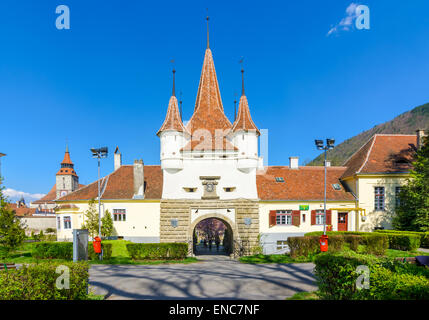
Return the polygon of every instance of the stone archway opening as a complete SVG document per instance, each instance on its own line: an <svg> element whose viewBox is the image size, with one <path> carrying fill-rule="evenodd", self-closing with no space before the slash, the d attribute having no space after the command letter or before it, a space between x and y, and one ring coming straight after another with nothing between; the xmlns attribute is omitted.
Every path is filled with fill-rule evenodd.
<svg viewBox="0 0 429 320"><path fill-rule="evenodd" d="M233 253L234 244L233 240L233 231L229 223L221 218L209 217L198 222L193 229L193 253L196 255L229 255Z"/></svg>

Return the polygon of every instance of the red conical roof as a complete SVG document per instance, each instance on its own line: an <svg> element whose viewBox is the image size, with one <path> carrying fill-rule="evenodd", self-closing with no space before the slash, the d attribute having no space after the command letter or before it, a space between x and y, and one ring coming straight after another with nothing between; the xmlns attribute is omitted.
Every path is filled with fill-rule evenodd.
<svg viewBox="0 0 429 320"><path fill-rule="evenodd" d="M59 171L58 171L56 175L73 175L77 176L77 175L74 169L74 165L72 161L71 162L70 154L67 146L65 153L63 161L61 163L61 167Z"/></svg>
<svg viewBox="0 0 429 320"><path fill-rule="evenodd" d="M212 54L209 47L205 50L205 55L199 85L194 112L186 127L188 131L192 136L192 140L181 150L194 150L198 149L205 150L235 150L237 149L228 141L226 137L232 127L231 123L224 113L223 107ZM210 139L206 135L210 134Z"/></svg>
<svg viewBox="0 0 429 320"><path fill-rule="evenodd" d="M206 48L205 54L199 85L194 112L186 127L192 135L197 129L204 129L209 131L214 137L215 130L220 129L225 130L230 129L232 125L224 113L224 111L219 89L212 53L210 48Z"/></svg>
<svg viewBox="0 0 429 320"><path fill-rule="evenodd" d="M242 130L245 131L256 131L257 134L260 135L260 133L258 129L254 123L251 117L247 99L247 97L243 94L240 99L239 104L239 108L238 112L237 117L233 125L232 130L234 132Z"/></svg>
<svg viewBox="0 0 429 320"><path fill-rule="evenodd" d="M163 124L157 133L158 136L161 132L168 130L172 130L180 132L186 132L186 128L185 128L181 119L179 110L178 105L177 99L174 95L170 98L167 112L166 117Z"/></svg>

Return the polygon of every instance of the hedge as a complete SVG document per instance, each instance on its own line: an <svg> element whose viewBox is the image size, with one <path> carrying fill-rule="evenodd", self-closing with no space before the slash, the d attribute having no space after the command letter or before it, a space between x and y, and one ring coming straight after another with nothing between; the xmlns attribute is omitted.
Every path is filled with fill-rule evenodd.
<svg viewBox="0 0 429 320"><path fill-rule="evenodd" d="M429 279L419 273L414 269L407 266L402 266L396 265L397 270L393 271L385 266L387 261L371 256L365 255L361 255L351 252L346 253L336 254L325 253L318 255L315 259L315 273L316 281L319 287L319 296L323 299L348 300L370 300L425 299L429 299ZM369 288L359 290L356 285L358 278L361 274L356 272L356 268L361 265L368 266L370 273L369 284Z"/></svg>
<svg viewBox="0 0 429 320"><path fill-rule="evenodd" d="M287 237L287 243L289 247L290 251L290 256L294 258L300 256L308 257L309 256L320 252L320 245L319 241L320 237L316 236L306 236L302 237ZM344 237L340 236L330 236L328 240L329 245L328 246L328 251L333 252L342 251L344 242Z"/></svg>
<svg viewBox="0 0 429 320"><path fill-rule="evenodd" d="M56 259L73 260L73 242L41 242L39 243L35 243L32 247L32 257L39 259Z"/></svg>
<svg viewBox="0 0 429 320"><path fill-rule="evenodd" d="M375 231L378 233L397 234L410 234L420 236L420 247L425 248L429 248L429 232L420 232L410 231L390 230L379 230Z"/></svg>
<svg viewBox="0 0 429 320"><path fill-rule="evenodd" d="M389 248L392 249L400 250L405 251L414 251L420 247L420 241L421 237L418 235L410 234L402 233L404 234L388 233L383 233L388 236L389 242Z"/></svg>
<svg viewBox="0 0 429 320"><path fill-rule="evenodd" d="M39 259L56 259L73 260L73 242L41 242L39 243L35 243L32 248L32 257ZM102 242L103 254L103 259L107 260L111 258L112 252L112 243L106 243ZM88 242L88 259L93 260L98 259L98 254L95 253L93 247L92 242Z"/></svg>
<svg viewBox="0 0 429 320"><path fill-rule="evenodd" d="M133 260L148 260L171 259L183 259L187 257L188 251L188 243L127 243L126 247L130 255Z"/></svg>
<svg viewBox="0 0 429 320"><path fill-rule="evenodd" d="M365 252L367 253L381 256L386 254L386 251L389 247L389 242L388 237L387 235L375 234L371 234L363 236L362 237L363 243L365 246Z"/></svg>
<svg viewBox="0 0 429 320"><path fill-rule="evenodd" d="M45 262L37 264L25 265L18 269L10 269L6 271L0 271L0 300L82 300L87 299L88 277L89 277L88 268L88 264L85 262L72 263L72 262ZM69 268L69 289L63 288L64 289L57 288L56 282L59 277L65 274L63 270L56 271L58 266L65 266ZM61 278L59 283L64 284Z"/></svg>

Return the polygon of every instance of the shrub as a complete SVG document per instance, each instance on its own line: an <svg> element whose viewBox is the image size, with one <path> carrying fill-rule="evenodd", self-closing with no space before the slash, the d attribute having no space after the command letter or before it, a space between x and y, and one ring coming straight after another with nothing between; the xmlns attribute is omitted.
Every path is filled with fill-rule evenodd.
<svg viewBox="0 0 429 320"><path fill-rule="evenodd" d="M287 243L290 250L290 255L293 259L299 256L304 256L306 257L311 254L317 253L320 249L319 241L319 237L315 236L308 236L304 237L287 237Z"/></svg>
<svg viewBox="0 0 429 320"><path fill-rule="evenodd" d="M364 243L366 247L365 248L366 253L377 255L381 256L386 254L386 250L388 249L389 245L388 237L386 235L376 234L371 234L363 236L363 243Z"/></svg>
<svg viewBox="0 0 429 320"><path fill-rule="evenodd" d="M287 241L290 251L290 256L294 258L301 256L307 257L320 252L320 245L319 241L320 237L318 236L305 236L303 237L288 237ZM328 252L337 252L343 250L344 241L344 237L340 235L334 235L328 237Z"/></svg>
<svg viewBox="0 0 429 320"><path fill-rule="evenodd" d="M127 243L126 247L130 255L133 260L141 260L174 259L183 259L187 257L188 251L188 244L184 243Z"/></svg>
<svg viewBox="0 0 429 320"><path fill-rule="evenodd" d="M386 262L386 259L377 258L373 256L357 254L352 252L347 253L335 254L324 253L319 255L315 258L315 274L317 283L319 287L319 296L323 299L347 300L352 299L366 300L409 299L429 299L429 280L414 269L419 267L400 266L396 263ZM356 282L360 274L356 272L356 267L360 265L367 265L370 271L370 278L369 289L363 289L359 290L356 286ZM390 268L385 267L390 263ZM392 269L394 266L397 270Z"/></svg>
<svg viewBox="0 0 429 320"><path fill-rule="evenodd" d="M419 235L409 234L401 234L387 233L386 235L388 236L389 242L389 248L392 249L400 250L405 251L413 251L419 248L420 246L420 241L421 237Z"/></svg>
<svg viewBox="0 0 429 320"><path fill-rule="evenodd" d="M106 243L102 241L101 244L103 251L103 260L108 260L111 258L112 254L112 247L113 247L112 243ZM88 259L91 260L97 260L99 259L99 255L94 251L93 244L94 243L90 242L88 244Z"/></svg>
<svg viewBox="0 0 429 320"><path fill-rule="evenodd" d="M408 234L420 236L420 246L423 248L429 248L429 232L420 232L410 231L390 230L378 230L377 233L394 234Z"/></svg>
<svg viewBox="0 0 429 320"><path fill-rule="evenodd" d="M32 248L32 257L39 259L60 259L71 260L73 257L73 242L41 242L39 243L35 243Z"/></svg>
<svg viewBox="0 0 429 320"><path fill-rule="evenodd" d="M352 250L356 252L358 251L359 243L360 245L363 241L363 237L359 235L351 235L353 234L347 235L347 234L342 237L344 237L344 241L349 244L351 250Z"/></svg>
<svg viewBox="0 0 429 320"><path fill-rule="evenodd" d="M45 262L40 264L24 265L19 269L13 269L0 272L0 300L78 300L87 298L88 278L88 264L84 262L74 263ZM69 289L59 289L56 285L57 279L65 272L62 270L56 271L59 265L65 266L69 268Z"/></svg>

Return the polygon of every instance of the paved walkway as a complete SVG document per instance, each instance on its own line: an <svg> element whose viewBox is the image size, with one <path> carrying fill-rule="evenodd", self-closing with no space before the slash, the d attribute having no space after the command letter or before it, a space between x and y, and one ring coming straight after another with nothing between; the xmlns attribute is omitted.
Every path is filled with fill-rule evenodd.
<svg viewBox="0 0 429 320"><path fill-rule="evenodd" d="M280 299L284 299L300 291L313 291L317 289L312 273L314 265L309 263L301 264L243 264L224 256L199 256L202 262L187 264L143 265L92 265L90 269L90 289L96 294L103 294L108 299Z"/></svg>

